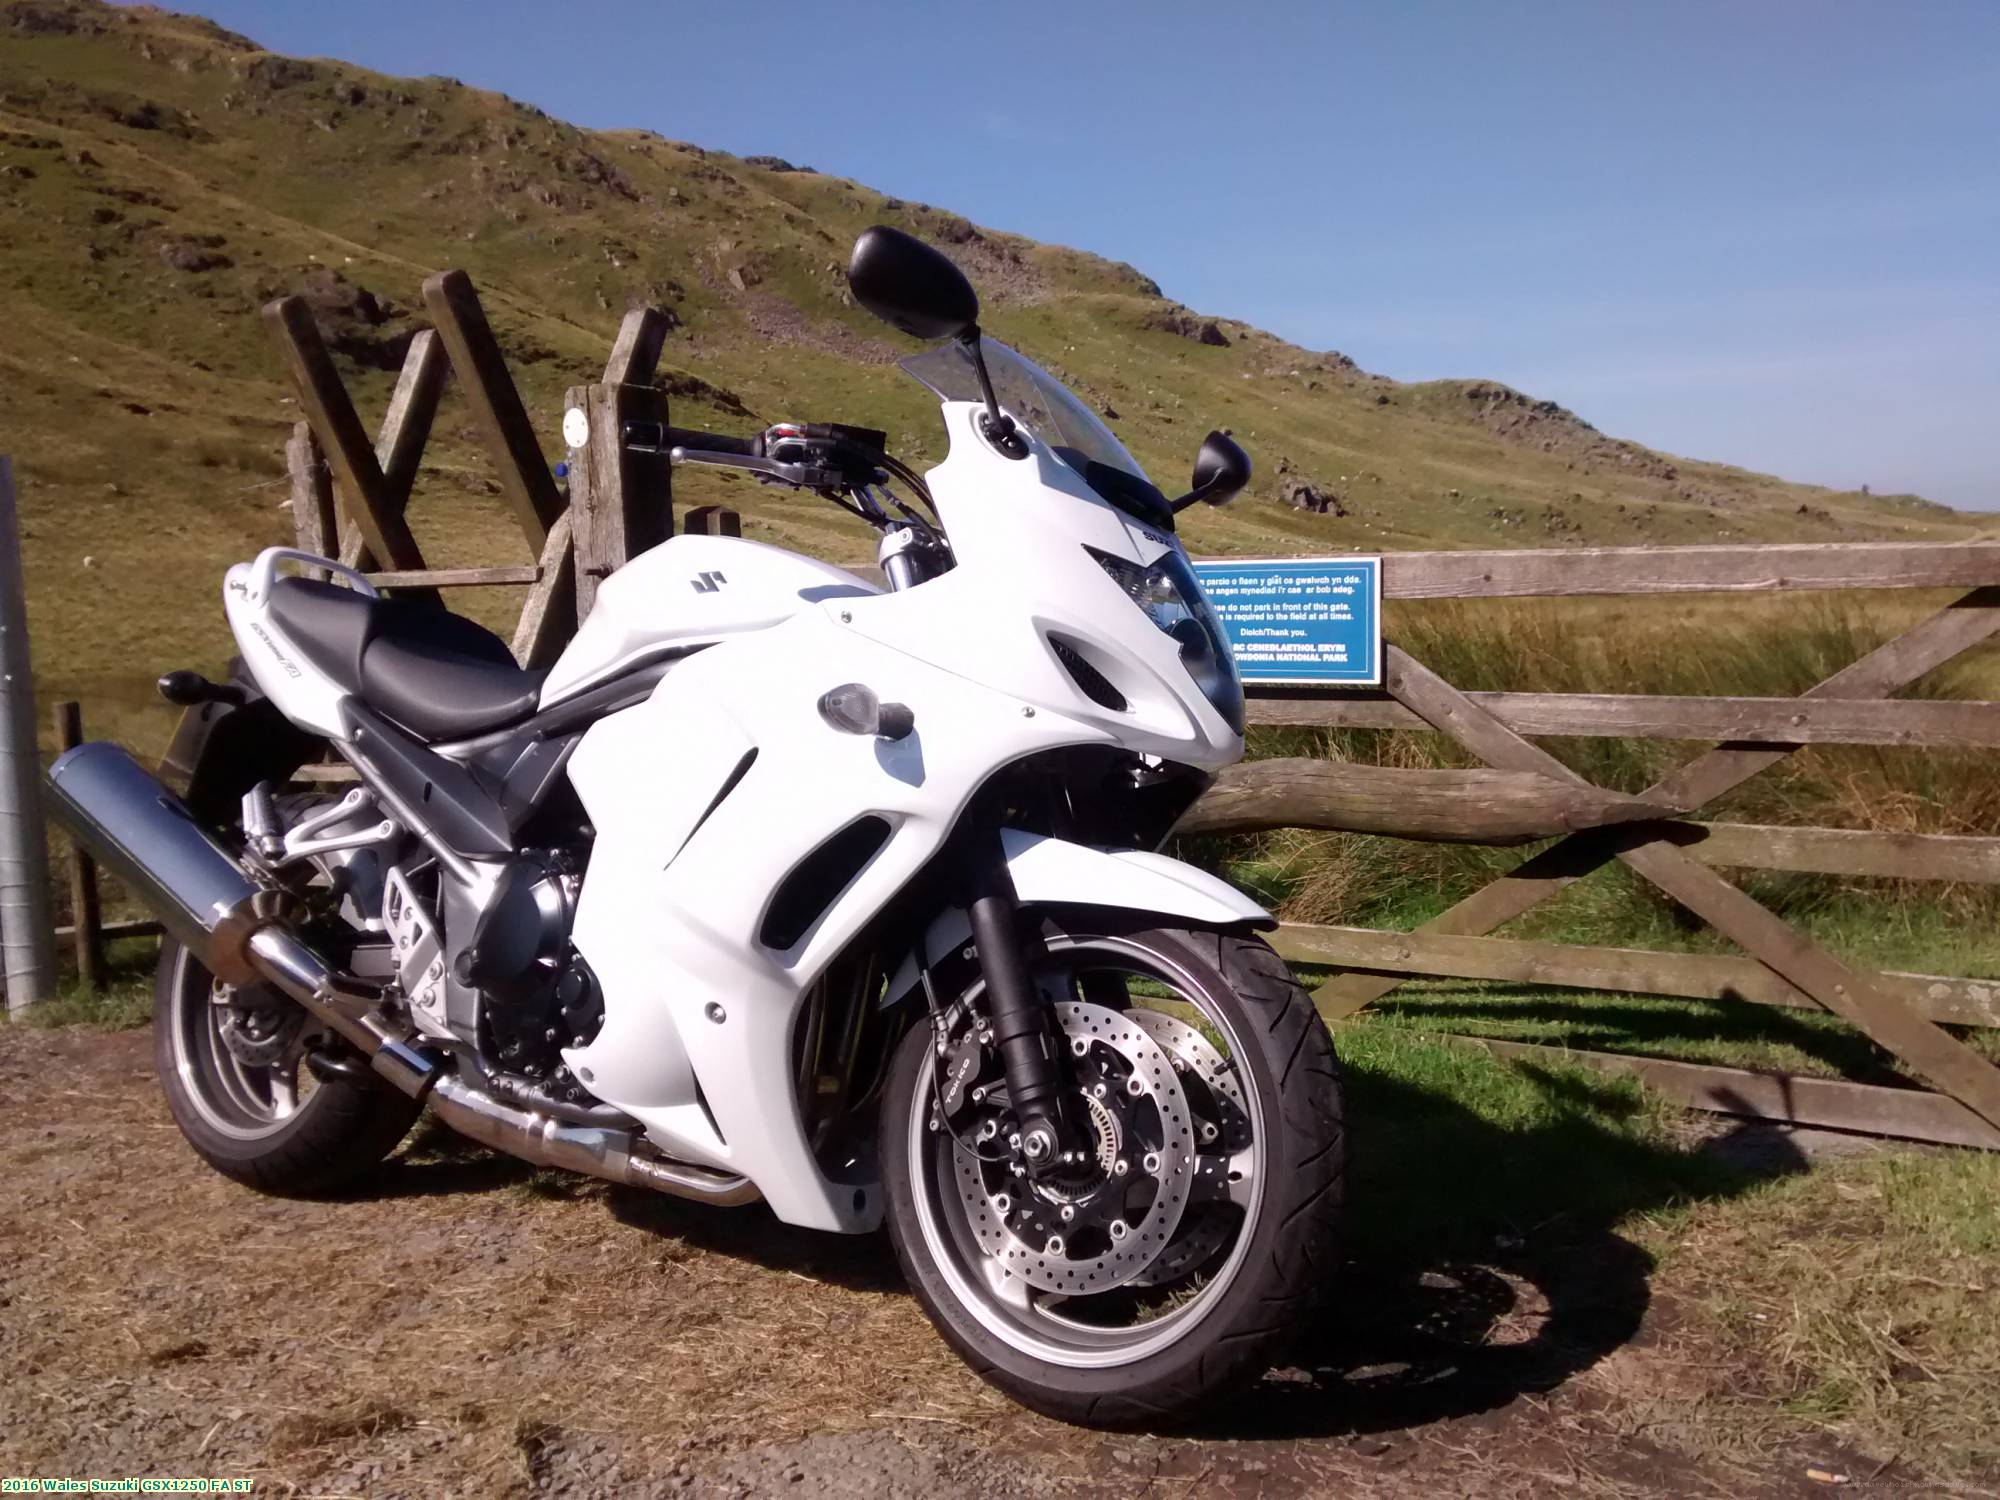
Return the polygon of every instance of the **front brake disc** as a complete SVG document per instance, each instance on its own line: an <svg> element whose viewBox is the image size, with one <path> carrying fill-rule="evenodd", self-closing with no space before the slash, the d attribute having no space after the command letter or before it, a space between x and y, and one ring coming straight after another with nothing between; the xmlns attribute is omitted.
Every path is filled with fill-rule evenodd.
<svg viewBox="0 0 2000 1500"><path fill-rule="evenodd" d="M1253 1131L1241 1082L1220 1051L1196 1028L1158 1011L1135 1007L1129 1014L1174 1059L1184 1078L1192 1077L1204 1087L1187 1090L1199 1144L1209 1154L1226 1154L1251 1146ZM1191 1216L1179 1236L1131 1282L1143 1286L1167 1285L1179 1280L1207 1262L1226 1243L1234 1216L1207 1206Z"/></svg>
<svg viewBox="0 0 2000 1500"><path fill-rule="evenodd" d="M1063 1001L1055 1009L1071 1048L1100 1049L1121 1063L1130 1082L1121 1106L1127 1120L1144 1128L1126 1131L1122 1155L1128 1169L1117 1181L1129 1203L1148 1185L1152 1196L1115 1222L1123 1232L1088 1231L1095 1244L1072 1246L1059 1215L1061 1205L1040 1200L999 1162L981 1159L962 1144L953 1150L959 1193L966 1220L985 1253L1034 1288L1069 1295L1097 1294L1138 1278L1174 1239L1193 1186L1199 1129L1170 1055L1133 1016L1084 1002Z"/></svg>

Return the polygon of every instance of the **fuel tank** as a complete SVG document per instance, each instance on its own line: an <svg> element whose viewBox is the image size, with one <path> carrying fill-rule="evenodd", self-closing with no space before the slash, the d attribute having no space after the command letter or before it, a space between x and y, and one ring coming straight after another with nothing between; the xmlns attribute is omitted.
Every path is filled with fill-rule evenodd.
<svg viewBox="0 0 2000 1500"><path fill-rule="evenodd" d="M775 626L799 612L831 599L874 595L882 591L854 575L817 560L780 548L738 538L683 534L641 554L600 584L592 610L544 682L540 702L545 708L624 671L667 654Z"/></svg>

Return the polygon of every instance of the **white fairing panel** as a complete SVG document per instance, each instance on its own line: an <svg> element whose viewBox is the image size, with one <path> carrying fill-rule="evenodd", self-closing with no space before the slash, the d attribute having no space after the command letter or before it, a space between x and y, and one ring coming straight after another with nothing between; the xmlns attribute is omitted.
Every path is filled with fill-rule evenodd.
<svg viewBox="0 0 2000 1500"><path fill-rule="evenodd" d="M1104 734L1056 712L1024 713L1020 702L859 635L829 605L677 663L647 701L589 729L568 771L598 830L572 936L602 985L606 1022L591 1044L563 1055L592 1093L638 1117L667 1152L748 1175L783 1220L830 1229L867 1229L880 1217L880 1195L872 1181L834 1182L814 1160L796 1110L791 1038L801 999L809 984L938 848L971 794L1006 761L1066 744L1103 742ZM864 815L888 824L888 841L798 942L780 951L760 939L771 897L800 860ZM817 700L831 688L855 680L914 710L916 730L899 742L838 732L819 717ZM757 756L718 803L714 801L752 747Z"/></svg>
<svg viewBox="0 0 2000 1500"><path fill-rule="evenodd" d="M1215 875L1155 852L1127 849L1099 849L1008 828L1000 836L1018 898L1025 904L1111 906L1133 911L1153 913L1207 925L1273 924L1273 919L1258 903Z"/></svg>
<svg viewBox="0 0 2000 1500"><path fill-rule="evenodd" d="M766 629L829 599L871 596L879 591L856 576L819 561L767 545L737 538L681 535L641 554L600 584L592 610L544 683L541 702L545 707L666 651L709 644L729 637Z"/></svg>
<svg viewBox="0 0 2000 1500"><path fill-rule="evenodd" d="M869 1169L816 1161L798 1114L791 1038L806 989L937 851L975 792L1012 761L1063 746L1109 744L1212 770L1241 758L1242 740L1195 686L1178 648L1084 549L1148 565L1177 543L1107 503L1036 439L1024 460L1002 457L976 432L969 404L945 404L952 456L928 478L951 540L956 568L912 589L881 594L840 571L745 541L686 537L663 544L615 575L544 690L545 704L679 644L718 642L675 662L647 701L594 724L569 761L569 774L597 832L572 935L602 986L606 1020L593 1042L563 1055L591 1093L637 1117L667 1153L747 1175L784 1221L853 1232L879 1221L881 1192ZM1044 900L1114 902L1213 923L1266 920L1260 908L1212 879L1158 857L1021 838L1018 878ZM765 913L800 862L861 819L879 820L880 848L808 901L819 917L783 950L765 946ZM853 682L914 711L915 731L897 742L836 731L817 712L822 694ZM1082 644L1127 700L1123 711L1092 701L1058 659L1051 636Z"/></svg>
<svg viewBox="0 0 2000 1500"><path fill-rule="evenodd" d="M1061 708L1105 729L1122 746L1202 769L1219 769L1242 758L1243 740L1193 686L1175 640L1148 624L1085 547L1149 565L1175 544L1171 538L1110 505L1038 440L1029 439L1029 457L1013 461L1000 456L977 434L972 403L947 403L942 410L952 447L946 461L926 475L957 560L955 569L915 589L854 602L853 628L963 675L1013 692L1026 702ZM1128 701L1124 711L1100 707L1081 695L1049 643L1053 634L1082 649Z"/></svg>

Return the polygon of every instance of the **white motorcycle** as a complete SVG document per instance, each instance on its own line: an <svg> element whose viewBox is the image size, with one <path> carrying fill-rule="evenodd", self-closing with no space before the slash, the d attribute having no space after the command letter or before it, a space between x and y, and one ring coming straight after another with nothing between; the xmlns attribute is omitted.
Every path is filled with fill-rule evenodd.
<svg viewBox="0 0 2000 1500"><path fill-rule="evenodd" d="M171 672L162 692L208 717L184 800L108 742L70 750L49 773L57 816L159 914L167 928L156 1001L158 1072L184 1135L214 1168L266 1193L322 1193L374 1167L426 1105L464 1135L518 1157L724 1206L761 1200L784 1222L852 1234L886 1224L909 1283L939 1331L978 1373L1030 1406L1072 1420L1120 1426L1183 1417L1223 1385L1265 1369L1331 1272L1344 1169L1340 1084L1328 1032L1285 966L1258 936L1269 915L1223 881L1153 851L1214 773L1242 756L1243 702L1231 657L1173 529L1176 510L1240 491L1249 462L1223 433L1204 443L1192 493L1169 503L1093 412L1042 369L978 332L974 290L941 253L879 226L856 243L849 284L862 306L938 348L904 363L941 400L950 456L919 478L866 429L781 423L750 439L634 427L625 442L825 495L879 528L886 590L815 560L742 539L680 535L616 573L551 671L522 670L497 636L425 603L381 598L366 578L328 559L278 548L228 570L223 599L247 672L225 685ZM352 790L291 794L296 769L331 748L358 776Z"/></svg>

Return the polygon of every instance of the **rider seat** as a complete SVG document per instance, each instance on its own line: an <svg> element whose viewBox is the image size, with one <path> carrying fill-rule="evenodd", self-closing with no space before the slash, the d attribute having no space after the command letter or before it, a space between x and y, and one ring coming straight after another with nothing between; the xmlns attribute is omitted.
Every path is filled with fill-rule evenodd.
<svg viewBox="0 0 2000 1500"><path fill-rule="evenodd" d="M448 742L511 726L534 713L546 672L521 669L504 640L473 621L431 605L370 595L311 579L283 578L271 585L269 613L312 664L386 718L425 741Z"/></svg>

